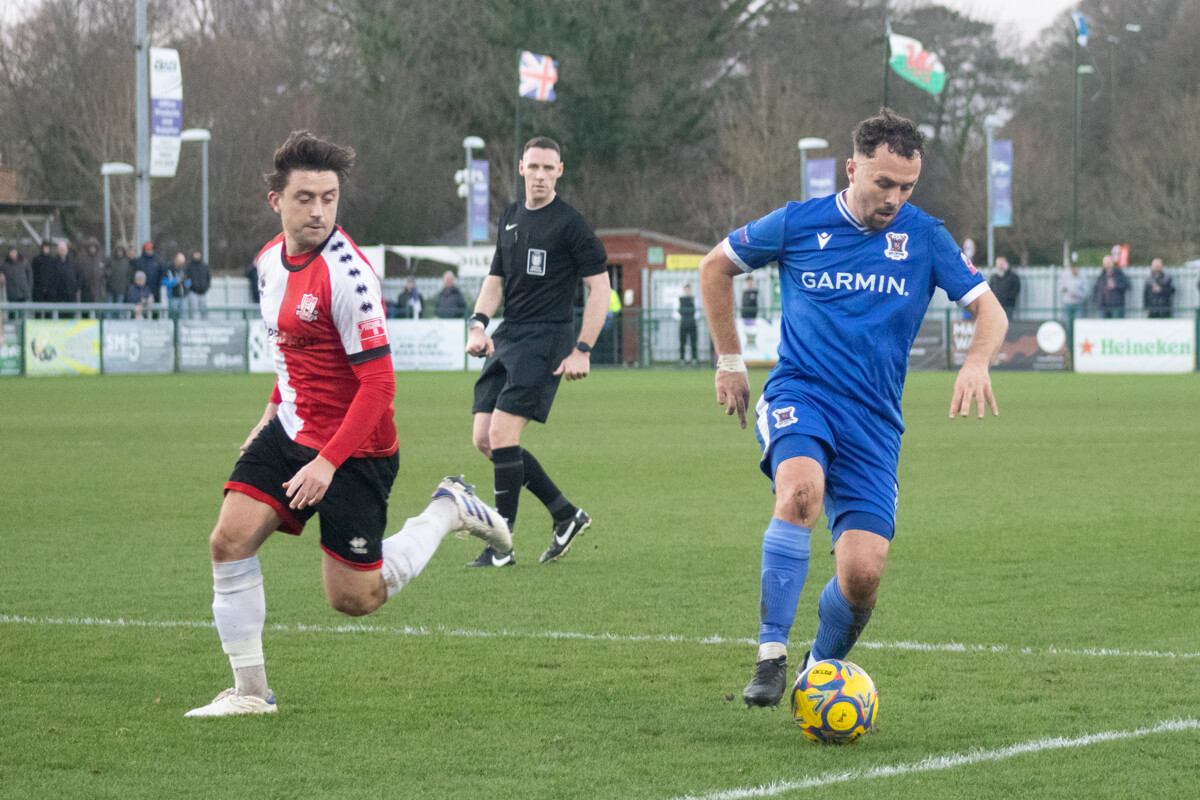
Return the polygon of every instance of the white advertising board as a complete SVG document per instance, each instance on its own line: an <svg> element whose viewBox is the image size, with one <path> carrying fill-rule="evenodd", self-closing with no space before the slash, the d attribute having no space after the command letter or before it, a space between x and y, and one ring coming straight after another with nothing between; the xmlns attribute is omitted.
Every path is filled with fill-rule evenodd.
<svg viewBox="0 0 1200 800"><path fill-rule="evenodd" d="M1074 323L1074 364L1076 372L1145 373L1189 372L1195 370L1195 322L1189 319L1076 319Z"/></svg>

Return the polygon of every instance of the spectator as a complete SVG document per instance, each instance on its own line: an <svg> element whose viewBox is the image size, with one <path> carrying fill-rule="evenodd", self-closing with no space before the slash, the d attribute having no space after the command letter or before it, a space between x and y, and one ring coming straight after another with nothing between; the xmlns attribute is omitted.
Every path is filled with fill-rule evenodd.
<svg viewBox="0 0 1200 800"><path fill-rule="evenodd" d="M758 294L753 278L747 278L744 290L741 297L740 314L744 323L751 324L757 319L758 313Z"/></svg>
<svg viewBox="0 0 1200 800"><path fill-rule="evenodd" d="M696 364L698 359L697 348L697 328L695 299L692 295L690 283L685 283L682 288L683 293L679 299L679 306L678 313L680 321L679 337L680 341L680 364L684 365L686 346L690 340L691 352L691 363Z"/></svg>
<svg viewBox="0 0 1200 800"><path fill-rule="evenodd" d="M33 275L31 265L22 258L17 248L10 248L3 262L0 266L0 282L5 286L8 302L28 302L32 295Z"/></svg>
<svg viewBox="0 0 1200 800"><path fill-rule="evenodd" d="M244 273L249 283L249 290L251 301L255 304L259 304L260 300L259 285L259 277L256 262L252 262L246 269Z"/></svg>
<svg viewBox="0 0 1200 800"><path fill-rule="evenodd" d="M1151 262L1151 271L1145 282L1143 297L1143 303L1148 313L1148 318L1172 318L1172 307L1175 290L1172 278L1164 273L1162 258L1154 258Z"/></svg>
<svg viewBox="0 0 1200 800"><path fill-rule="evenodd" d="M1111 255L1105 255L1102 261L1103 270L1096 280L1093 291L1093 299L1099 307L1102 318L1125 318L1125 298L1129 283L1123 269L1116 265Z"/></svg>
<svg viewBox="0 0 1200 800"><path fill-rule="evenodd" d="M436 300L435 313L438 318L451 319L465 319L467 305L464 295L456 285L456 279L454 273L448 270L443 275L444 286Z"/></svg>
<svg viewBox="0 0 1200 800"><path fill-rule="evenodd" d="M1066 315L1068 322L1082 315L1088 294L1088 288L1086 279L1079 272L1078 264L1071 264L1067 275L1063 277L1060 286L1060 292L1063 310Z"/></svg>
<svg viewBox="0 0 1200 800"><path fill-rule="evenodd" d="M1009 263L1005 257L996 257L995 272L989 281L989 285L1007 316L1010 320L1015 318L1015 312L1020 292L1020 279L1010 267Z"/></svg>
<svg viewBox="0 0 1200 800"><path fill-rule="evenodd" d="M61 303L79 303L82 286L83 273L78 261L71 257L69 241L64 238L57 240L56 247L57 254L53 261L50 282L50 302ZM74 317L74 313L60 314L66 317Z"/></svg>
<svg viewBox="0 0 1200 800"><path fill-rule="evenodd" d="M186 266L186 280L187 294L185 298L185 304L188 311L188 317L207 319L207 300L206 296L211 286L211 272L208 264L203 261L202 252L194 251L191 259Z"/></svg>
<svg viewBox="0 0 1200 800"><path fill-rule="evenodd" d="M140 270L145 273L146 284L155 296L156 302L159 298L159 293L165 271L164 267L154 254L154 243L148 241L143 244L141 255L133 263L132 268L135 272Z"/></svg>
<svg viewBox="0 0 1200 800"><path fill-rule="evenodd" d="M132 281L133 270L126 248L118 244L111 258L107 273L107 300L111 303L123 303L125 299L125 294Z"/></svg>
<svg viewBox="0 0 1200 800"><path fill-rule="evenodd" d="M154 295L149 287L147 278L143 270L137 270L134 274L133 282L125 292L126 301L134 305L134 317L142 320L148 308L154 304Z"/></svg>
<svg viewBox="0 0 1200 800"><path fill-rule="evenodd" d="M418 318L421 312L422 302L419 291L417 288L415 278L409 277L406 282L404 291L399 295L394 313L396 318Z"/></svg>
<svg viewBox="0 0 1200 800"><path fill-rule="evenodd" d="M31 263L32 279L32 290L31 297L34 302L48 302L51 294L51 282L55 273L53 248L53 244L49 239L41 241L39 254L33 258Z"/></svg>
<svg viewBox="0 0 1200 800"><path fill-rule="evenodd" d="M187 279L186 268L187 260L185 255L181 252L177 252L163 279L163 285L167 287L170 318L178 319L183 307L184 299L188 293L186 283Z"/></svg>
<svg viewBox="0 0 1200 800"><path fill-rule="evenodd" d="M80 298L83 303L100 303L105 302L107 293L106 276L106 266L100 254L98 241L94 238L90 238L86 245L84 253L78 261L82 277Z"/></svg>

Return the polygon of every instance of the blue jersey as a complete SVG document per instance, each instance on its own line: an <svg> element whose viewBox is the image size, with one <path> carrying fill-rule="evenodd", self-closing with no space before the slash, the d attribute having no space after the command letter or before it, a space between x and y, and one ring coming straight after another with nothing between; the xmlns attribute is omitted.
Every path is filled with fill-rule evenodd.
<svg viewBox="0 0 1200 800"><path fill-rule="evenodd" d="M724 242L724 252L746 273L777 261L781 286L782 320L779 360L763 391L768 402L796 382L813 391L859 402L902 431L901 398L910 349L937 286L962 307L989 290L986 282L939 221L907 202L884 231L864 226L848 208L842 194L787 205L731 233Z"/></svg>

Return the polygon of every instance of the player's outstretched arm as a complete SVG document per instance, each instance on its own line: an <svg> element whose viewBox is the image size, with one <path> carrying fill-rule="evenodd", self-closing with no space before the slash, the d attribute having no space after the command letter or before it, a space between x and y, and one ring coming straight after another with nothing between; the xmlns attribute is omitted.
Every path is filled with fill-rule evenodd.
<svg viewBox="0 0 1200 800"><path fill-rule="evenodd" d="M955 381L949 416L953 420L957 415L965 418L969 415L972 403L976 405L979 420L985 417L985 405L991 409L993 416L998 416L998 406L993 393L989 372L989 366L1003 342L1008 326L1007 316L992 292L988 291L965 307L976 319L974 338Z"/></svg>
<svg viewBox="0 0 1200 800"><path fill-rule="evenodd" d="M742 428L746 429L746 414L749 403L749 387L747 374L741 355L736 329L734 306L733 277L742 271L725 253L723 244L719 244L702 259L700 266L701 292L710 335L718 354L718 367L714 379L717 402L724 407L727 415L737 415Z"/></svg>

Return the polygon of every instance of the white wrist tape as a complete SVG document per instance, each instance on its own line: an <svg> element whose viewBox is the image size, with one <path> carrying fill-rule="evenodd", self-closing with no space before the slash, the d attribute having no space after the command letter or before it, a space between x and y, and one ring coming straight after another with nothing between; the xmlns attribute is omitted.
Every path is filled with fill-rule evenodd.
<svg viewBox="0 0 1200 800"><path fill-rule="evenodd" d="M724 355L719 355L717 361L717 370L733 372L746 373L747 369L741 354L728 354Z"/></svg>

